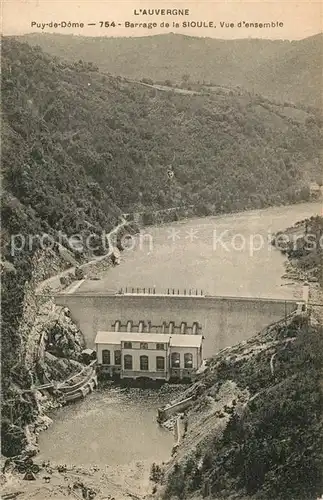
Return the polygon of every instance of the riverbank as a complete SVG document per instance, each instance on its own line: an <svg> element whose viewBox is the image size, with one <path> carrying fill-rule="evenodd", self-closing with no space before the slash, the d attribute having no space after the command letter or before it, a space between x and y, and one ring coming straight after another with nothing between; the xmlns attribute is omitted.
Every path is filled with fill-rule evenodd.
<svg viewBox="0 0 323 500"><path fill-rule="evenodd" d="M272 242L281 252L287 259L284 263L285 269L285 273L282 278L292 284L297 283L307 284L309 290L308 299L308 304L311 315L311 320L313 324L322 324L323 320L323 250L322 246L323 230L323 216L313 216L297 223L280 232L275 235Z"/></svg>
<svg viewBox="0 0 323 500"><path fill-rule="evenodd" d="M143 474L143 465L135 463L122 467L109 467L101 468L96 466L86 467L68 466L47 462L42 468L35 481L27 481L19 474L7 471L5 483L1 480L3 491L3 500L32 498L34 500L43 500L49 498L53 500L61 500L67 498L106 500L143 500L151 490L149 483L149 473ZM127 482L123 479L127 477Z"/></svg>

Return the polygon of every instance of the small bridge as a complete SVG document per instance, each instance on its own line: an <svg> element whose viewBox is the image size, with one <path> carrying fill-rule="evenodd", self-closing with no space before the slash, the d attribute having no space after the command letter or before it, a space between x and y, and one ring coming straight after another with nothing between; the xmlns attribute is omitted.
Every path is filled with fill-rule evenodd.
<svg viewBox="0 0 323 500"><path fill-rule="evenodd" d="M49 383L42 384L40 385L36 385L32 384L30 388L30 389L23 390L24 393L39 391L45 390L53 388L56 388L58 384L57 382L51 382Z"/></svg>

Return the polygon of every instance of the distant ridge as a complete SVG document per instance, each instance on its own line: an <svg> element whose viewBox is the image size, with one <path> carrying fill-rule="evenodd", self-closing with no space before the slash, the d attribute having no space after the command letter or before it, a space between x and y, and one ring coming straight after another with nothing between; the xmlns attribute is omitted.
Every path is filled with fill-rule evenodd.
<svg viewBox="0 0 323 500"><path fill-rule="evenodd" d="M314 106L321 107L323 34L318 34L298 41L255 39L241 39L229 40L193 37L185 35L171 33L156 36L111 38L103 37L87 37L57 34L29 34L17 38L32 45L39 45L44 51L71 61L79 60L90 61L97 65L102 70L110 73L135 79L149 78L156 82L169 81L180 84L184 75L188 75L191 82L203 82L236 87L240 86L251 92L261 94L268 98Z"/></svg>

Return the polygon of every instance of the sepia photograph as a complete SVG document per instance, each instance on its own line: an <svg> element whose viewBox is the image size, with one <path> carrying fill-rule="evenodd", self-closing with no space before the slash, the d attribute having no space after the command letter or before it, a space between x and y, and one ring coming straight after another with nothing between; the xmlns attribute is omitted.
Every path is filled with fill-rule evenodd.
<svg viewBox="0 0 323 500"><path fill-rule="evenodd" d="M2 500L319 500L323 498L323 66L323 3L315 1L178 0L2 0L1 11L1 194L1 496Z"/></svg>

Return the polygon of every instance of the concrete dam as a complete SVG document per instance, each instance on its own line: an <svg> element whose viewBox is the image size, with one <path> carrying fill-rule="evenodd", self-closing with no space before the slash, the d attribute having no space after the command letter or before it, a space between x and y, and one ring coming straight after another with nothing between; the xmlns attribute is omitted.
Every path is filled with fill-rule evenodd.
<svg viewBox="0 0 323 500"><path fill-rule="evenodd" d="M94 340L98 331L113 331L117 328L121 331L162 332L166 328L174 333L200 334L204 335L204 355L208 357L214 354L221 349L235 344L252 336L268 325L286 317L296 310L301 301L276 299L198 295L189 295L183 292L159 294L155 293L107 293L83 292L73 286L72 290L59 293L55 296L55 304L69 308L72 318L83 334L88 348L94 348Z"/></svg>

